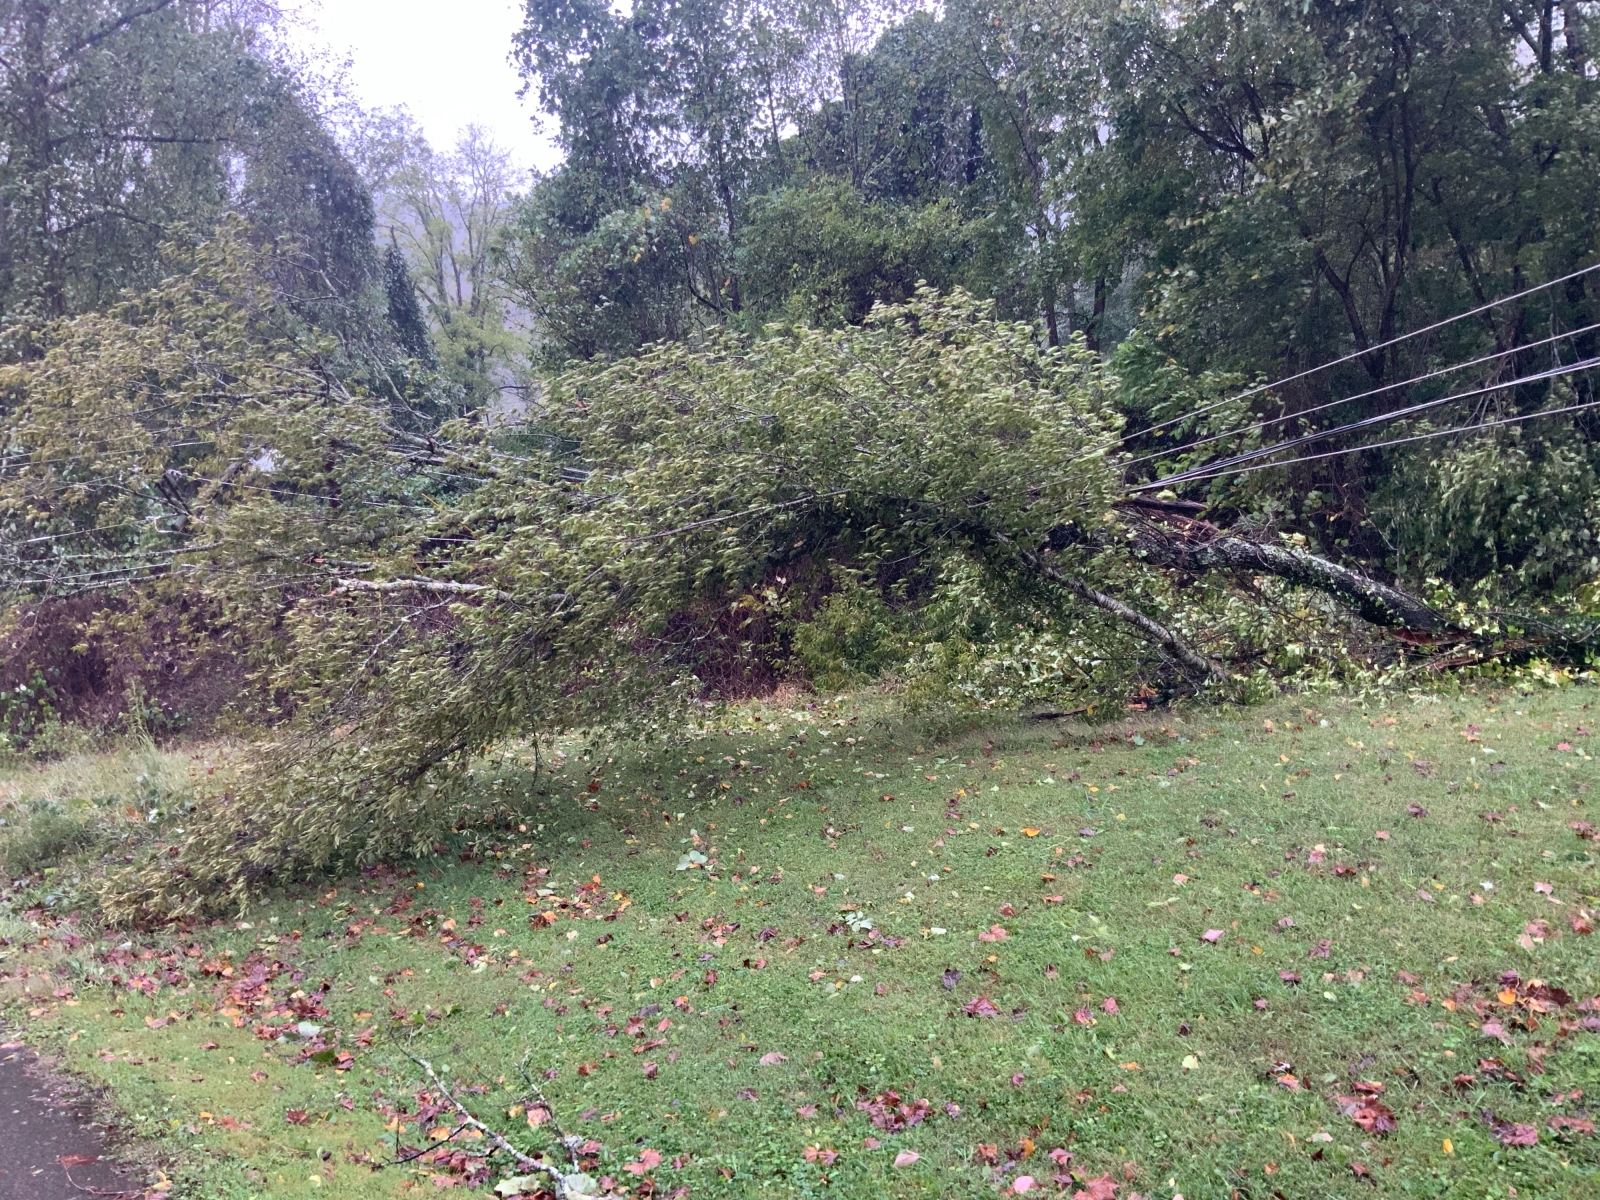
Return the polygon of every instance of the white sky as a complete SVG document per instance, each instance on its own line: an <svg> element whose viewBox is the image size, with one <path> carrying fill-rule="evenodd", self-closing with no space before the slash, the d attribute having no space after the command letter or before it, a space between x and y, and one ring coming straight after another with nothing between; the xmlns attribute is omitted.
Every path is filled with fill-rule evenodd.
<svg viewBox="0 0 1600 1200"><path fill-rule="evenodd" d="M449 148L464 125L475 123L486 128L519 166L546 169L558 162L558 153L532 120L537 110L516 98L520 80L508 60L513 32L521 25L522 6L515 0L305 0L298 16L288 19L289 37L304 50L327 55L336 63L348 59L347 80L361 105L371 108L407 107L434 147Z"/></svg>

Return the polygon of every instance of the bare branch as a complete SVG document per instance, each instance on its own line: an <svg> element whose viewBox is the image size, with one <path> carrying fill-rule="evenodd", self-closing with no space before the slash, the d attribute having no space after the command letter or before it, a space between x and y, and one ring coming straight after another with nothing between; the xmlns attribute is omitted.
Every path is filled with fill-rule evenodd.
<svg viewBox="0 0 1600 1200"><path fill-rule="evenodd" d="M486 595L499 600L515 603L517 599L509 592L486 585L418 579L401 579L378 582L353 579L338 579L334 591L330 594L336 595L359 591L386 593L410 591L422 591L445 594Z"/></svg>

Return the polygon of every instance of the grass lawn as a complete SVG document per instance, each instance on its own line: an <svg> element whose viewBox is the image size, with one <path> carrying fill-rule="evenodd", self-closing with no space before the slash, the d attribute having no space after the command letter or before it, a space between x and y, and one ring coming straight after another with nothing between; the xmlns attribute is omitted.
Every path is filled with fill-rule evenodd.
<svg viewBox="0 0 1600 1200"><path fill-rule="evenodd" d="M814 709L753 706L685 751L572 753L535 785L523 754L484 764L476 785L524 814L468 851L282 894L241 921L152 933L107 932L38 904L70 870L12 896L1 952L8 1026L109 1092L125 1127L171 1175L174 1197L417 1196L517 1174L457 1120L416 1060L427 1060L450 1091L524 1150L557 1153L557 1129L579 1139L582 1170L632 1197L1073 1195L1214 1200L1351 1196L1572 1198L1599 1195L1600 969L1589 927L1600 915L1592 809L1600 691L1571 689L1133 715L1110 725L1001 723L945 741L917 741L870 696L819 701ZM12 803L62 784L72 764L10 778Z"/></svg>

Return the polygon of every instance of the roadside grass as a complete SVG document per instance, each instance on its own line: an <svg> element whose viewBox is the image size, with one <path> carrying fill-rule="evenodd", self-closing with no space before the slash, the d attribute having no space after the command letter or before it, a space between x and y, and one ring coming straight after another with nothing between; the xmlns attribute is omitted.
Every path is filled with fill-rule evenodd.
<svg viewBox="0 0 1600 1200"><path fill-rule="evenodd" d="M484 762L473 780L484 807L515 815L431 860L290 890L236 922L143 934L105 931L34 905L48 887L15 893L1 961L9 1026L112 1095L124 1129L172 1173L174 1196L399 1197L516 1173L454 1119L421 1064L522 1149L558 1155L553 1130L577 1134L588 1174L632 1196L948 1197L1023 1193L1220 1200L1352 1196L1567 1198L1600 1194L1600 1137L1589 1132L1600 1081L1600 964L1586 932L1600 903L1591 815L1599 692L1571 689L1138 714L1105 726L1002 722L941 741L921 740L870 696L818 701L814 708L751 705L687 748L569 751L536 779L523 747Z"/></svg>
<svg viewBox="0 0 1600 1200"><path fill-rule="evenodd" d="M33 764L14 764L0 771L0 873L9 879L41 872L51 879L85 850L109 851L116 842L134 846L148 840L151 828L176 826L213 779L219 767L226 773L237 747L227 743L198 745L179 750L162 750L146 739L128 738L106 748L72 753L59 760Z"/></svg>

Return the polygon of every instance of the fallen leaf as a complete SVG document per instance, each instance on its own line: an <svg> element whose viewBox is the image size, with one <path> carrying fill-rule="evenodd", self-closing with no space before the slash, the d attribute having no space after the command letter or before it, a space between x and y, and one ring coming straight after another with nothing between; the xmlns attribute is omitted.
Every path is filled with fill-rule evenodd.
<svg viewBox="0 0 1600 1200"><path fill-rule="evenodd" d="M989 1018L999 1016L999 1010L987 997L980 995L971 1000L964 1006L964 1010L968 1016Z"/></svg>
<svg viewBox="0 0 1600 1200"><path fill-rule="evenodd" d="M780 1052L773 1051L761 1056L758 1061L759 1065L766 1066L773 1066L781 1063L787 1061L787 1056Z"/></svg>
<svg viewBox="0 0 1600 1200"><path fill-rule="evenodd" d="M1210 944L1215 944L1219 942L1223 935L1224 930L1218 929L1208 929L1200 935L1200 940Z"/></svg>
<svg viewBox="0 0 1600 1200"><path fill-rule="evenodd" d="M622 1169L626 1172L641 1176L654 1169L662 1162L662 1155L657 1151L648 1147L640 1151L638 1161L624 1165Z"/></svg>
<svg viewBox="0 0 1600 1200"><path fill-rule="evenodd" d="M291 1109L286 1111L285 1117L286 1122L292 1125L301 1126L308 1123L309 1117L307 1110Z"/></svg>
<svg viewBox="0 0 1600 1200"><path fill-rule="evenodd" d="M1535 882L1533 886L1533 891L1537 894L1541 894L1548 895L1553 894L1553 885L1547 882Z"/></svg>
<svg viewBox="0 0 1600 1200"><path fill-rule="evenodd" d="M1371 1095L1349 1096L1336 1094L1332 1099L1341 1112L1366 1132L1382 1134L1394 1131L1398 1127L1395 1115L1386 1105Z"/></svg>
<svg viewBox="0 0 1600 1200"><path fill-rule="evenodd" d="M1560 1132L1564 1131L1579 1134L1592 1135L1595 1131L1595 1126L1593 1120L1588 1118L1580 1118L1558 1115L1548 1120L1548 1125L1553 1131Z"/></svg>
<svg viewBox="0 0 1600 1200"><path fill-rule="evenodd" d="M978 940L986 942L999 942L1007 940L1009 935L1003 927L997 924L991 926L988 930L979 932Z"/></svg>
<svg viewBox="0 0 1600 1200"><path fill-rule="evenodd" d="M1482 1117L1489 1126L1496 1140L1507 1146L1519 1146L1523 1147L1537 1145L1539 1138L1537 1126L1507 1122L1496 1117L1492 1110L1483 1110Z"/></svg>
<svg viewBox="0 0 1600 1200"><path fill-rule="evenodd" d="M1291 971L1282 971L1281 969L1278 973L1282 981L1288 984L1298 984L1302 981L1299 973Z"/></svg>
<svg viewBox="0 0 1600 1200"><path fill-rule="evenodd" d="M1115 996L1107 996L1100 1004L1101 1010L1109 1015L1117 1015L1119 1012L1119 1006Z"/></svg>
<svg viewBox="0 0 1600 1200"><path fill-rule="evenodd" d="M1414 818L1425 818L1428 814L1428 810L1425 808L1416 804L1411 804L1407 806L1407 813Z"/></svg>
<svg viewBox="0 0 1600 1200"><path fill-rule="evenodd" d="M817 1163L825 1167L832 1165L838 1157L838 1151L831 1149L824 1149L817 1145L809 1145L803 1151L803 1158L808 1162Z"/></svg>
<svg viewBox="0 0 1600 1200"><path fill-rule="evenodd" d="M1082 1187L1074 1192L1072 1200L1115 1200L1115 1194L1119 1186L1108 1173L1093 1179L1081 1180Z"/></svg>
<svg viewBox="0 0 1600 1200"><path fill-rule="evenodd" d="M921 1156L917 1152L909 1150L901 1150L896 1156L893 1162L894 1168L904 1168L912 1165L919 1161Z"/></svg>
<svg viewBox="0 0 1600 1200"><path fill-rule="evenodd" d="M1033 1188L1034 1180L1032 1176L1027 1175L1023 1175L1016 1178L1013 1182L1010 1189L1013 1193L1018 1195L1025 1194Z"/></svg>
<svg viewBox="0 0 1600 1200"><path fill-rule="evenodd" d="M1317 958L1326 959L1330 957L1332 945L1331 939L1325 938L1321 938L1316 944L1308 953L1308 958Z"/></svg>
<svg viewBox="0 0 1600 1200"><path fill-rule="evenodd" d="M945 990L953 990L962 977L962 972L953 968L947 968L943 973L942 980L942 984Z"/></svg>

